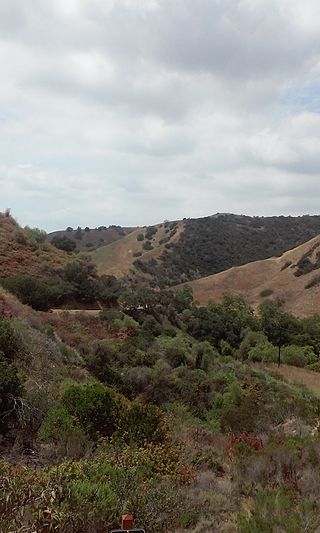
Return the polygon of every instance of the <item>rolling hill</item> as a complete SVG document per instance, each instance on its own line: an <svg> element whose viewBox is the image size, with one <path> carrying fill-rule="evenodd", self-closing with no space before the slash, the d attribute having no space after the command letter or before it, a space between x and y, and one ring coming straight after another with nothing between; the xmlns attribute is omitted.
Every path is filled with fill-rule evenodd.
<svg viewBox="0 0 320 533"><path fill-rule="evenodd" d="M225 292L230 292L243 295L251 305L256 306L268 297L274 299L279 298L283 300L285 309L301 317L320 312L320 238L319 236L285 253L279 257L274 257L259 261L252 262L245 265L231 268L223 272L196 280L187 284L192 287L195 299L202 305L206 304L210 299L217 302L221 301Z"/></svg>
<svg viewBox="0 0 320 533"><path fill-rule="evenodd" d="M320 234L320 216L282 217L253 217L229 214L217 214L209 217L172 222L167 222L146 228L138 228L109 245L100 247L91 253L91 257L96 263L100 274L112 274L119 278L127 275L161 288L167 287L194 280L227 270L229 268L246 264L250 262L278 256Z"/></svg>

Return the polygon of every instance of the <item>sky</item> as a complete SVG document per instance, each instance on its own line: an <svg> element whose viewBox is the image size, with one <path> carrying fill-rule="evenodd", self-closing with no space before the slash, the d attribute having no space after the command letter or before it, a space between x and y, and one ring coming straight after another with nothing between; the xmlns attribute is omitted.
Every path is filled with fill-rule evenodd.
<svg viewBox="0 0 320 533"><path fill-rule="evenodd" d="M21 224L40 227L50 231L67 227L110 225L143 225L189 217L207 216L219 211L253 215L291 215L320 213L320 1L314 0L148 0L0 0L0 212L8 208Z"/></svg>

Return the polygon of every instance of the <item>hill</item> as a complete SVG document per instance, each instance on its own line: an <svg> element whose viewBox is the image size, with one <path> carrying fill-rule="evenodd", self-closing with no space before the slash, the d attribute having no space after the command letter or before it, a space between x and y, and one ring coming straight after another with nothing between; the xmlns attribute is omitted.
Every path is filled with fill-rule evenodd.
<svg viewBox="0 0 320 533"><path fill-rule="evenodd" d="M135 228L116 226L117 225L112 225L107 228L106 226L102 226L95 228L91 228L87 227L83 229L79 227L76 229L70 228L53 232L47 235L49 242L58 243L62 240L72 241L74 250L86 252L104 246L121 239L130 233L135 230Z"/></svg>
<svg viewBox="0 0 320 533"><path fill-rule="evenodd" d="M92 253L92 258L96 263L100 274L112 274L118 277L122 277L130 273L134 277L162 288L197 279L220 272L232 267L267 258L280 255L320 234L320 216L282 217L253 217L229 214L217 214L209 217L172 222L167 222L146 228L138 228L115 242L99 248Z"/></svg>
<svg viewBox="0 0 320 533"><path fill-rule="evenodd" d="M130 271L135 273L136 276L152 282L153 274L153 268L157 268L159 258L179 240L184 228L184 224L182 221L166 222L162 224L136 229L121 239L106 246L101 247L90 254L97 267L99 275L110 274L120 278L126 276Z"/></svg>
<svg viewBox="0 0 320 533"><path fill-rule="evenodd" d="M23 230L11 216L0 213L0 277L4 278L11 275L28 273L41 279L46 280L50 278L53 272L57 271L69 261L69 256L46 241L46 233L39 230L27 228Z"/></svg>
<svg viewBox="0 0 320 533"><path fill-rule="evenodd" d="M201 305L205 305L209 299L217 302L222 301L224 293L229 292L243 295L251 305L256 306L263 301L266 297L274 299L280 298L284 303L283 308L299 316L305 316L320 312L320 252L320 236L315 238L285 253L280 257L274 257L264 260L253 262L243 266L234 267L223 272L194 281L188 284L193 288L194 297Z"/></svg>

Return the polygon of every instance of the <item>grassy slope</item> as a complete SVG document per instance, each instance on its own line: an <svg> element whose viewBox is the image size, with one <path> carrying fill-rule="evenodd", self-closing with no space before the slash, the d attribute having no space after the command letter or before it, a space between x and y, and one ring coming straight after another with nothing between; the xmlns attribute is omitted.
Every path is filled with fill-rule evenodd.
<svg viewBox="0 0 320 533"><path fill-rule="evenodd" d="M279 375L284 378L288 382L294 384L305 385L309 389L316 395L320 397L320 374L316 372L302 368L295 367L290 365L281 364L279 368L277 364L269 364L267 365L261 365L268 370L272 370L274 375Z"/></svg>
<svg viewBox="0 0 320 533"><path fill-rule="evenodd" d="M106 274L110 274L119 278L127 274L130 270L135 268L133 262L137 259L147 261L153 258L158 259L165 250L165 245L158 242L166 237L165 228L163 224L155 225L159 229L152 239L153 250L147 251L143 249L143 241L138 241L137 237L139 233L145 233L145 228L138 228L128 235L117 241L96 250L90 254L93 260L97 265L99 275ZM176 234L171 238L170 242L177 242L183 228L183 222L179 222ZM133 256L137 252L141 252L143 256L137 257Z"/></svg>
<svg viewBox="0 0 320 533"><path fill-rule="evenodd" d="M296 270L294 266L301 257L317 243L320 239L317 237L300 246L283 254L282 256L254 262L240 267L234 267L223 272L188 283L192 287L195 299L202 305L207 303L209 299L216 301L221 301L225 292L231 292L243 295L251 305L256 306L264 300L260 293L265 290L273 291L269 297L284 299L284 308L300 316L305 316L320 312L320 285L305 290L305 285L316 276L318 271L314 271L298 277L293 274ZM281 270L289 261L293 264ZM311 259L315 259L315 251Z"/></svg>
<svg viewBox="0 0 320 533"><path fill-rule="evenodd" d="M40 245L35 250L27 241L26 232L10 217L0 214L0 277L5 277L9 275L20 273L27 273L41 277L45 279L49 277L51 272L57 270L69 261L68 255L46 242Z"/></svg>

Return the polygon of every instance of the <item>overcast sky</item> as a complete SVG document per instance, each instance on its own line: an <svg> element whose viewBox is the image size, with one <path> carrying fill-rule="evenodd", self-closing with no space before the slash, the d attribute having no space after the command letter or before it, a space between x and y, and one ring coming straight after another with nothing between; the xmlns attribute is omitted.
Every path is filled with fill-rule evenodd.
<svg viewBox="0 0 320 533"><path fill-rule="evenodd" d="M104 224L141 225L186 217L206 216L219 211L258 215L320 213L320 0L142 0L0 0L0 163L1 211L9 206L20 223L51 230L73 226L95 226Z"/></svg>

